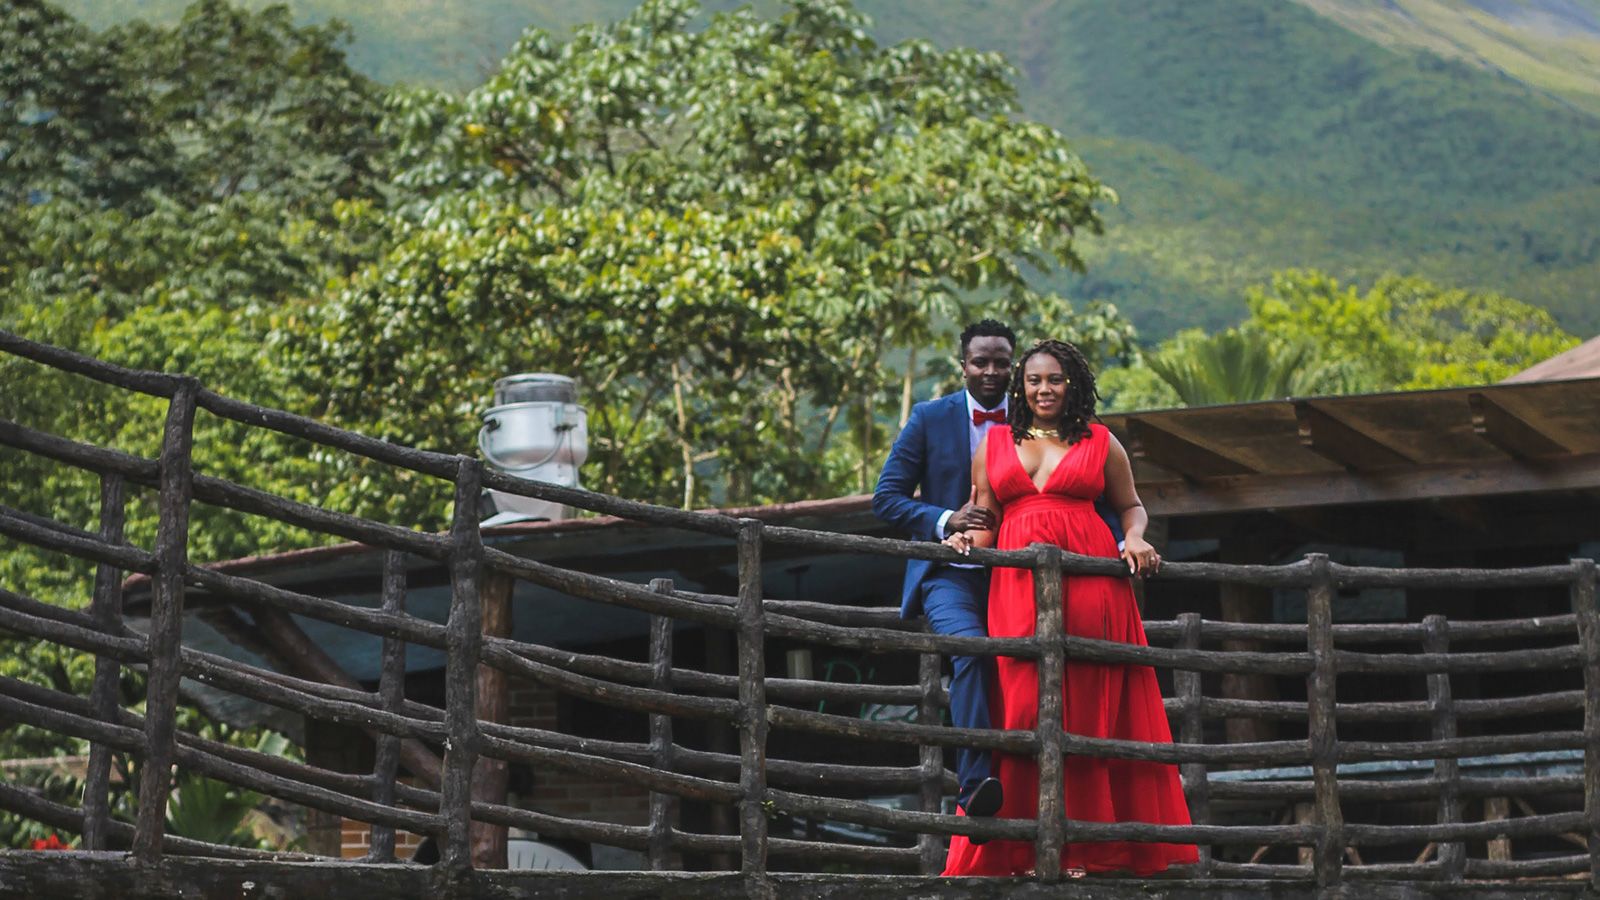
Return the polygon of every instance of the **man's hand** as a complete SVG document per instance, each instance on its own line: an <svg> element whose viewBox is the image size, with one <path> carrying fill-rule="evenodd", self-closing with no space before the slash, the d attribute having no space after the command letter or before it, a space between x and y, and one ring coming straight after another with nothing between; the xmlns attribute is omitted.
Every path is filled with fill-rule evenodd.
<svg viewBox="0 0 1600 900"><path fill-rule="evenodd" d="M945 535L948 536L967 531L991 531L995 525L995 516L993 511L976 503L976 487L973 487L969 502L951 515L947 520L944 527Z"/></svg>

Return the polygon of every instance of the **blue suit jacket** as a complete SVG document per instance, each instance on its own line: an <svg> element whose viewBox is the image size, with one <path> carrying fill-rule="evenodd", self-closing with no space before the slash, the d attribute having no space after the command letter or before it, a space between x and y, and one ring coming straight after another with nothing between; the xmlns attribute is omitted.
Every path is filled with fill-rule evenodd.
<svg viewBox="0 0 1600 900"><path fill-rule="evenodd" d="M893 445L874 492L873 509L879 518L905 532L913 540L939 541L938 520L946 510L957 510L969 501L972 488L969 419L964 390L916 405ZM912 560L907 562L900 613L908 618L920 614L920 586L936 563L924 560ZM1117 517L1100 497L1096 507L1119 543L1124 538ZM920 499L912 495L921 487Z"/></svg>

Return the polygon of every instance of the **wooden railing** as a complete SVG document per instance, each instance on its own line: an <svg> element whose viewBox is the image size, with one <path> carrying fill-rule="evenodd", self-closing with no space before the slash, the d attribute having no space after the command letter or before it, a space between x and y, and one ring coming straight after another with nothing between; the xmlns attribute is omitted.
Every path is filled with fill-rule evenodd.
<svg viewBox="0 0 1600 900"><path fill-rule="evenodd" d="M659 871L682 853L736 855L744 877L757 884L787 863L937 874L949 834L1033 841L1041 880L1058 880L1063 843L1114 840L1199 843L1203 858L1182 877L1290 877L1332 886L1351 878L1469 879L1586 873L1600 887L1600 654L1594 562L1506 570L1394 569L1337 565L1319 554L1283 567L1168 562L1158 580L1305 589L1306 624L1204 622L1197 613L1148 623L1149 648L1062 634L1062 572L1126 576L1121 564L1042 545L1015 552L973 551L971 561L1035 571L1038 620L1033 638L939 637L888 609L763 599L761 554L772 545L822 552L954 561L941 545L820 532L658 507L517 478L485 468L477 459L415 450L223 397L185 377L129 370L0 332L0 352L170 401L159 459L141 458L0 421L0 445L99 474L100 526L92 533L17 509L0 506L0 532L6 539L98 563L88 611L65 610L0 585L0 629L93 654L97 669L88 698L0 677L0 716L91 743L83 806L73 808L0 784L0 807L83 836L85 850L127 847L143 863L168 855L269 856L165 834L164 815L174 767L372 825L372 860L393 861L395 828L437 837L445 869L470 868L470 824L489 823L637 850ZM424 534L319 508L191 471L196 412L282 433L454 483L455 515L447 534ZM728 539L737 548L738 596L687 592L662 579L645 586L556 567L483 546L475 510L483 487ZM192 564L187 557L192 504L219 506L384 549L380 609L351 606ZM383 638L381 681L373 692L292 677L183 646L184 590L193 587L252 607L313 618ZM377 761L370 775L340 773L184 733L175 727L181 677L375 736ZM478 582L492 573L651 617L648 663L589 655L483 634ZM1064 733L1059 686L1066 659L1170 668L1176 692L1166 703L1179 742L1160 746ZM1152 760L1180 766L1195 825L1070 821L1062 813L1063 756ZM650 791L649 825L632 826L570 818L472 799L472 774L480 756L584 775ZM1571 613L1496 621L1456 621L1435 614L1416 624L1333 624L1336 590L1361 587L1485 590L1565 589ZM942 726L941 656L1002 655L1039 660L1041 710L1033 732ZM539 683L574 698L648 715L649 742L604 741L475 718L479 665ZM943 749L961 745L1038 756L1041 788L1037 821L963 818L941 812L954 781L942 764ZM774 640L918 658L916 684L854 685L768 676L766 648ZM767 758L773 728L917 748L917 764L895 768ZM915 836L915 846L883 847L772 837L767 828L776 813L881 828ZM1519 778L1463 776L1460 758L1550 750L1582 750L1583 774ZM1540 670L1566 671L1571 686L1507 699L1455 699L1452 675ZM738 652L735 674L721 674L673 666L675 623L731 631ZM447 565L452 599L444 625L406 613L406 553ZM1202 679L1221 672L1306 678L1305 702L1208 697ZM408 645L446 652L444 710L405 699L402 683ZM1464 821L1464 800L1509 794L1582 798L1570 809L1499 821ZM1426 699L1339 703L1339 675L1426 676ZM1467 842L1536 836L1574 839L1587 853L1521 860L1468 858ZM1306 726L1304 739L1207 744L1205 720L1248 717ZM1438 820L1424 825L1347 822L1346 807L1372 800L1434 800ZM135 822L112 818L106 798L113 752L143 759ZM129 486L155 490L160 522L153 549L130 546L122 537ZM1306 821L1217 825L1218 803L1308 803ZM1460 722L1581 714L1582 729L1459 736ZM722 722L738 732L737 753L691 748L674 741L675 720ZM736 807L738 834L695 833L679 827L680 800ZM123 624L120 587L127 572L151 575L153 588L148 635ZM396 781L402 761L417 742L446 748L437 790ZM1426 740L1341 741L1339 723L1428 721ZM813 709L819 701L915 705L918 723L870 721ZM1381 782L1341 776L1341 764L1431 760L1431 774ZM1351 867L1347 848L1432 844L1434 859ZM1301 865L1224 861L1214 847L1296 847ZM118 706L117 681L124 665L148 672L144 715ZM865 788L918 796L921 811L896 810L841 796ZM1254 781L1220 777L1239 766L1301 766L1310 772ZM1549 645L1463 652L1459 646L1489 639ZM1271 650L1212 649L1218 642L1242 639Z"/></svg>

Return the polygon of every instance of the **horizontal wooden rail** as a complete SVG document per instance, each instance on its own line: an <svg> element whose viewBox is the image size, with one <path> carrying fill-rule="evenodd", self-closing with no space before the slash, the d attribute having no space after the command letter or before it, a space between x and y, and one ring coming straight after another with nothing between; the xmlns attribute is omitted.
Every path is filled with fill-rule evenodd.
<svg viewBox="0 0 1600 900"><path fill-rule="evenodd" d="M1558 636L1567 637L1574 635L1576 619L1572 613L1529 618L1504 620L1451 620L1450 625L1452 643L1476 640L1501 640L1526 637ZM1203 623L1203 639L1213 641L1240 639L1304 645L1308 625L1289 623L1245 623L1208 620ZM1332 625L1335 644L1400 642L1419 643L1425 635L1421 623L1348 623ZM1153 642L1170 642L1179 639L1180 627L1176 621L1151 621L1145 623L1147 637Z"/></svg>
<svg viewBox="0 0 1600 900"><path fill-rule="evenodd" d="M1499 719L1582 711L1582 691L1570 690L1543 694L1455 701L1456 717L1462 720ZM1292 701L1265 701L1202 697L1198 703L1202 716L1209 718L1254 718L1287 721L1304 721L1308 717L1304 703ZM1429 700L1409 701L1372 701L1336 704L1336 715L1343 722L1414 721L1429 712ZM1169 698L1164 701L1169 716L1177 716L1186 712L1187 706L1182 698Z"/></svg>
<svg viewBox="0 0 1600 900"><path fill-rule="evenodd" d="M1556 877L1585 873L1600 887L1600 632L1591 562L1498 569L1347 567L1317 554L1286 566L1170 561L1153 582L1305 590L1308 623L1205 622L1197 614L1145 624L1150 647L1059 634L1053 572L1127 577L1122 562L1039 547L958 555L936 543L828 533L646 504L495 472L466 457L409 448L207 391L192 378L127 369L0 331L0 352L171 403L159 462L0 420L0 446L101 476L103 513L97 527L0 505L0 537L96 564L93 614L60 608L0 585L0 630L95 655L97 685L87 698L0 676L0 717L90 742L93 783L80 810L0 784L0 808L86 835L85 845L129 847L146 863L166 852L258 859L253 853L172 838L160 817L170 766L375 826L376 859L391 860L393 828L433 835L442 842L442 881L465 883L474 829L488 824L645 852L656 869L687 853L741 870L741 889L755 897L771 893L770 870L832 864L935 873L944 835L1035 842L1038 880L1054 881L1062 842L1179 842L1204 844L1201 864L1178 877L1291 879L1337 893L1343 881ZM796 553L867 554L885 561L969 562L1041 571L1039 635L1000 639L938 635L894 610L763 598L762 557L768 544ZM938 659L950 655L1040 660L1047 688L1064 657L1074 665L1151 666L1176 675L1178 697L1165 701L1183 744L1089 738L1060 729L1054 691L1041 703L1039 730L962 729L938 725L949 695L938 684ZM447 534L420 534L189 470L194 410L454 484L453 525ZM474 512L480 486L737 544L738 595L726 596L596 576L484 547ZM384 551L383 609L366 608L189 563L187 527L196 502ZM377 691L271 672L177 644L184 608L214 617L238 608L239 628L296 615L384 639L385 677ZM379 760L367 774L342 773L175 731L179 678L375 737ZM648 663L534 644L483 632L479 584L492 573L584 601L654 616ZM1087 758L1181 765L1194 824L1077 821L1061 816L1062 767ZM472 798L479 759L626 787L652 797L649 826L577 819ZM649 743L591 739L548 728L478 720L476 678L504 675L649 722ZM1512 593L1521 604L1568 601L1561 613L1502 620L1332 624L1340 587ZM943 767L945 749L972 746L1037 758L1043 785L1036 821L945 815L956 777ZM908 664L880 685L767 676L772 652L783 645L899 657ZM447 564L453 600L448 624L405 612L406 556ZM137 829L109 819L105 798L111 753L149 760ZM671 636L683 624L732 635L737 674L675 664ZM442 709L404 698L404 652L409 645L445 651L449 701ZM161 519L156 548L130 547L122 538L123 485L156 490ZM767 730L807 736L798 747L870 742L879 764L845 764L777 756ZM872 846L772 836L781 817L854 826L908 845ZM1217 675L1307 682L1308 701L1206 696ZM152 577L151 636L130 630L111 605L123 574ZM1464 859L1469 843L1512 840L1591 847L1590 852L1543 859ZM686 832L677 819L680 800L731 813L739 833ZM445 748L426 787L395 781L401 748ZM148 717L117 706L116 677L126 667L145 670L152 686ZM1259 720L1285 739L1214 743L1218 720ZM1462 696L1454 676L1504 674L1519 696ZM1364 805L1432 804L1419 823L1361 821ZM1525 816L1463 822L1464 801L1502 802L1513 797ZM917 721L876 721L839 712L857 704L893 705ZM1339 686L1394 683L1393 698L1339 701ZM882 793L916 794L916 811L873 803ZM694 734L703 727L737 735L737 747ZM691 722L688 741L673 738L678 719ZM1503 733L1521 722L1544 730Z"/></svg>

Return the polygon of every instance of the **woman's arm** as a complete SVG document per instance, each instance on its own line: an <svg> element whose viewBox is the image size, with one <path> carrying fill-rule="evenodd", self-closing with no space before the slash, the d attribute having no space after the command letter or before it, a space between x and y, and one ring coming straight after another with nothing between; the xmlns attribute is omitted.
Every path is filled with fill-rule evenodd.
<svg viewBox="0 0 1600 900"><path fill-rule="evenodd" d="M1120 513L1122 525L1125 533L1125 541L1121 556L1127 563L1132 574L1140 576L1151 574L1158 570L1161 558L1143 537L1148 524L1148 515L1136 490L1127 453L1116 437L1108 432L1109 446L1104 469L1104 494L1109 504Z"/></svg>
<svg viewBox="0 0 1600 900"><path fill-rule="evenodd" d="M972 476L973 492L971 502L975 505L987 509L993 514L994 528L979 530L975 529L953 533L945 540L946 544L965 554L973 546L985 548L994 547L1002 512L987 475L986 465L987 447L992 431L981 439L972 461Z"/></svg>

